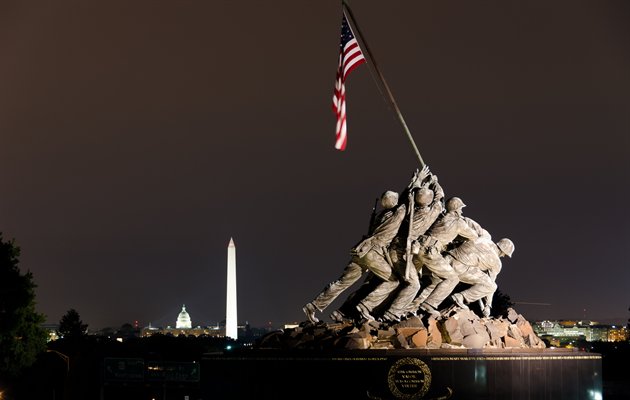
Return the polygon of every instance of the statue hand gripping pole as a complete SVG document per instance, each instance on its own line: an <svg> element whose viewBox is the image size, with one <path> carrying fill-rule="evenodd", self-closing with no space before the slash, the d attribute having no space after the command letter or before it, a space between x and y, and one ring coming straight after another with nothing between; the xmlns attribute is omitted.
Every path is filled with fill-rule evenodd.
<svg viewBox="0 0 630 400"><path fill-rule="evenodd" d="M429 168L425 165L421 170L416 170L412 179L408 187L408 217L409 219L407 236L405 257L406 265L404 279L408 281L412 272L415 268L415 267L412 261L413 256L412 253L412 243L414 239L412 236L413 232L414 213L415 205L415 190L421 187L423 182L430 174Z"/></svg>

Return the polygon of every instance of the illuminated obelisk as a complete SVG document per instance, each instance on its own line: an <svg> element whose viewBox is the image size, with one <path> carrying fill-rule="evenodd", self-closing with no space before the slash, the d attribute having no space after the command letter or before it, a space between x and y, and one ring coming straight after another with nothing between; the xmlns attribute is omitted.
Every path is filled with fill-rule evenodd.
<svg viewBox="0 0 630 400"><path fill-rule="evenodd" d="M236 248L233 239L231 238L228 246L227 263L227 286L226 309L226 330L225 336L236 340L238 338L237 315L237 303L236 280Z"/></svg>

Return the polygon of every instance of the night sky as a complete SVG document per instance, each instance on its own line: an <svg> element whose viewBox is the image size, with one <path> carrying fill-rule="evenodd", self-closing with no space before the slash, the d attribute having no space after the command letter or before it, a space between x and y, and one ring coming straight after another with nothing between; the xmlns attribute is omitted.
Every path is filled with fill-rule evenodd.
<svg viewBox="0 0 630 400"><path fill-rule="evenodd" d="M349 259L349 250L366 232L374 200L386 189L404 189L418 164L410 144L363 64L350 75L347 85L349 140L345 153L333 149L335 119L330 107L337 63L341 7L339 1L34 1L10 1L0 3L0 227L5 239L15 238L22 249L21 269L32 271L37 282L37 308L54 324L69 308L76 308L93 330L137 320L140 325L171 326L185 303L195 325L215 324L225 317L227 243L233 236L237 247L239 322L260 326L305 320L301 307L341 273ZM367 41L399 105L423 157L449 196L460 196L467 205L463 214L479 222L494 238L509 237L517 244L513 259L505 259L496 283L516 302L551 304L516 306L529 320L585 318L607 322L627 320L630 303L629 227L630 176L630 1L357 1L350 3ZM350 293L350 289L324 313L325 318Z"/></svg>

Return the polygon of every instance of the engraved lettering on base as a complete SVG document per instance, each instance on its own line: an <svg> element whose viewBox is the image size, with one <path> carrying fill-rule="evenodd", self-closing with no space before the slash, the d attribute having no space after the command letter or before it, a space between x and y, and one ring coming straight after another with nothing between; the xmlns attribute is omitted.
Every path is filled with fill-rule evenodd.
<svg viewBox="0 0 630 400"><path fill-rule="evenodd" d="M390 368L388 374L388 385L391 393L398 399L420 399L428 392L431 382L431 373L429 368L424 362L419 359L407 357L396 361Z"/></svg>

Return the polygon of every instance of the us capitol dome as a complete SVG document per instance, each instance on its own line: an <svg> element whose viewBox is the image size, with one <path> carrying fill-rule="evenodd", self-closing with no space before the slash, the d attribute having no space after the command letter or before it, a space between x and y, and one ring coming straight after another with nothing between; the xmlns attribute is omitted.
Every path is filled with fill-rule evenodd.
<svg viewBox="0 0 630 400"><path fill-rule="evenodd" d="M183 305L181 311L178 316L176 324L176 329L191 329L192 325L190 316L186 310L185 305Z"/></svg>
<svg viewBox="0 0 630 400"><path fill-rule="evenodd" d="M146 327L142 329L141 336L146 337L152 336L158 334L169 336L196 336L225 337L225 326L221 326L218 324L215 326L199 326L193 327L191 316L187 311L185 305L182 305L181 311L178 315L175 325L175 327L169 326L165 328L159 327L155 327L150 324Z"/></svg>

